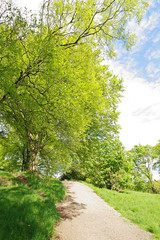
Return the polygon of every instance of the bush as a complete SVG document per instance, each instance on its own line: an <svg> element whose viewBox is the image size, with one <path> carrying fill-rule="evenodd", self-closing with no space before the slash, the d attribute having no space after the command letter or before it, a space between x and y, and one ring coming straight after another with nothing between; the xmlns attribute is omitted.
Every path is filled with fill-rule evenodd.
<svg viewBox="0 0 160 240"><path fill-rule="evenodd" d="M71 169L67 171L62 175L61 180L66 180L64 179L68 180L72 180L70 179L76 180L80 180L85 181L86 180L86 176L84 175L80 172L79 171L72 168L73 169Z"/></svg>

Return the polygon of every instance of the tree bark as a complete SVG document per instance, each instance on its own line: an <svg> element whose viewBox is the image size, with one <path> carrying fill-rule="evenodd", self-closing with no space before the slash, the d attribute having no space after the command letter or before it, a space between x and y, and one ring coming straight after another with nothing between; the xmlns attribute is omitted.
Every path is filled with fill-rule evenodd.
<svg viewBox="0 0 160 240"><path fill-rule="evenodd" d="M27 143L27 147L25 144L23 151L22 155L23 155L22 170L23 171L27 171L29 169L30 157L30 152L28 144Z"/></svg>
<svg viewBox="0 0 160 240"><path fill-rule="evenodd" d="M30 154L29 168L28 170L32 172L38 173L38 165L40 153L41 147L40 149L39 137L37 133L37 135L33 137L32 134L29 134L29 140Z"/></svg>
<svg viewBox="0 0 160 240"><path fill-rule="evenodd" d="M25 144L24 145L22 152L23 159L22 162L22 171L28 171L38 173L38 163L41 149L39 141L38 134L35 136L33 136L27 129L27 143Z"/></svg>
<svg viewBox="0 0 160 240"><path fill-rule="evenodd" d="M31 153L31 158L29 167L29 171L33 172L38 173L38 164L40 152L38 149L33 149L33 151Z"/></svg>

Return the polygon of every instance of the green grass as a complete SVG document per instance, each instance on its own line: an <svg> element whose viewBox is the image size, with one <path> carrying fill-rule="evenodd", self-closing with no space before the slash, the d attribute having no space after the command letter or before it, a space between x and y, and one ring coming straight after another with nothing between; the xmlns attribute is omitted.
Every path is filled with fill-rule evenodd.
<svg viewBox="0 0 160 240"><path fill-rule="evenodd" d="M60 217L56 210L55 203L59 201L64 198L65 192L64 186L57 180L52 179L47 177L42 179L30 174L24 174L28 178L28 186L20 182L16 177L9 173L0 172L0 180L1 184L0 191L0 240L46 240L51 239L54 233L54 227L56 223L60 218ZM11 183L8 185L5 180L7 177ZM44 196L39 195L42 193ZM3 179L5 183L3 185ZM31 186L32 188L27 187Z"/></svg>
<svg viewBox="0 0 160 240"><path fill-rule="evenodd" d="M160 195L146 193L131 191L125 191L121 193L103 188L99 188L94 186L90 184L86 184L89 186L102 198L111 206L119 212L125 217L129 219L134 223L138 225L143 229L149 232L151 232L156 239L160 239Z"/></svg>

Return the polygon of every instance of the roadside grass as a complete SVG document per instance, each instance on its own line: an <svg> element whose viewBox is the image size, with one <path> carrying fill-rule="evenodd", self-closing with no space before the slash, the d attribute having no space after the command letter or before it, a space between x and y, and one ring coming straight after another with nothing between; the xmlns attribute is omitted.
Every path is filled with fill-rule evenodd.
<svg viewBox="0 0 160 240"><path fill-rule="evenodd" d="M4 172L0 172L0 182L7 182L3 179L9 179L10 184L6 186L6 185L1 184L0 189L0 240L47 240L52 238L54 233L54 227L60 217L56 210L55 203L63 199L65 194L65 189L61 182L47 177L40 178L32 174L22 173L27 179L27 184L25 184L18 179L17 176Z"/></svg>
<svg viewBox="0 0 160 240"><path fill-rule="evenodd" d="M153 234L152 236L157 239L160 239L160 195L156 194L145 193L132 191L125 191L121 193L103 188L99 188L94 186L94 185L86 183L89 187L90 187L103 199L111 206L119 212L120 212L122 216L127 218L129 219L134 223L138 225L143 229Z"/></svg>

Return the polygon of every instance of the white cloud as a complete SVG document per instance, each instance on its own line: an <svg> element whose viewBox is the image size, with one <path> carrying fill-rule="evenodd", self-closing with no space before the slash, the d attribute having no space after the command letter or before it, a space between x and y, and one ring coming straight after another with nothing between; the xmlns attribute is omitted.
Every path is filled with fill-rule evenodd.
<svg viewBox="0 0 160 240"><path fill-rule="evenodd" d="M128 24L127 29L133 33L137 36L138 44L133 48L133 52L135 52L139 51L139 48L144 45L147 40L148 42L148 39L153 37L154 36L148 34L157 27L159 27L160 21L160 16L159 11L153 11L149 16L146 14L140 23L141 24L136 23L136 22L133 18Z"/></svg>
<svg viewBox="0 0 160 240"><path fill-rule="evenodd" d="M150 49L146 51L145 56L148 60L156 59L160 59L160 49L155 50L151 49Z"/></svg>
<svg viewBox="0 0 160 240"><path fill-rule="evenodd" d="M147 145L145 144L155 145L160 138L160 130L159 126L160 118L160 85L158 82L154 83L149 83L144 79L136 77L136 71L130 71L126 70L125 66L117 62L110 62L110 67L114 72L114 73L120 75L118 76L123 76L125 89L124 96L119 106L120 114L119 122L122 128L120 132L120 138L126 148L129 149L138 144Z"/></svg>
<svg viewBox="0 0 160 240"><path fill-rule="evenodd" d="M156 66L158 64L151 62L147 64L149 65L146 66L146 71L149 77L152 78L156 78L156 75L157 77L160 73L160 69Z"/></svg>
<svg viewBox="0 0 160 240"><path fill-rule="evenodd" d="M160 41L160 33L158 33L155 37L153 41L155 43Z"/></svg>
<svg viewBox="0 0 160 240"><path fill-rule="evenodd" d="M149 0L149 7L154 7L156 2L155 0Z"/></svg>
<svg viewBox="0 0 160 240"><path fill-rule="evenodd" d="M157 12L151 12L153 13L149 16L148 20L146 17L143 21L142 19L142 26L143 28L151 31L152 30L156 28L159 24L160 17L159 12L159 11Z"/></svg>
<svg viewBox="0 0 160 240"><path fill-rule="evenodd" d="M43 0L14 0L14 3L19 6L23 8L26 7L27 7L28 10L33 10L31 11L38 12L36 11L40 8L40 4L43 3Z"/></svg>
<svg viewBox="0 0 160 240"><path fill-rule="evenodd" d="M157 143L160 138L160 131L159 127L160 115L160 90L158 91L151 86L149 86L146 82L139 79L134 79L134 81L126 80L128 85L127 87L127 91L123 100L120 106L121 115L119 120L122 127L121 138L123 142L128 148L140 143L140 144L145 145L147 144L154 145Z"/></svg>

